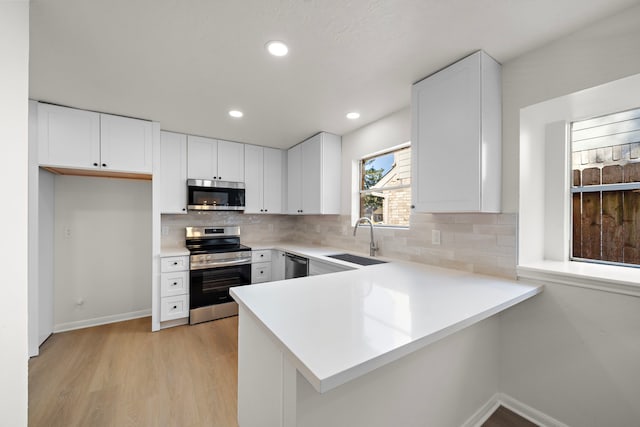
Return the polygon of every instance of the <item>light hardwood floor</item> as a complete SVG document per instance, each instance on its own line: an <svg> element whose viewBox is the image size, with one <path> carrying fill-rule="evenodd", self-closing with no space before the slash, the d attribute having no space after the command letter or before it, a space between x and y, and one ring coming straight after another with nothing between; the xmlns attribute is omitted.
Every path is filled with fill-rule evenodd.
<svg viewBox="0 0 640 427"><path fill-rule="evenodd" d="M150 317L57 334L48 339L41 348L39 356L29 361L29 427L68 427L138 426L187 427L237 427L237 316L191 326L182 326L151 333ZM482 427L531 427L536 425L501 407L487 421Z"/></svg>
<svg viewBox="0 0 640 427"><path fill-rule="evenodd" d="M55 334L42 345L40 355L29 361L29 426L93 426L195 426L237 426L237 316L197 325L172 328L151 333L150 317L63 333Z"/></svg>

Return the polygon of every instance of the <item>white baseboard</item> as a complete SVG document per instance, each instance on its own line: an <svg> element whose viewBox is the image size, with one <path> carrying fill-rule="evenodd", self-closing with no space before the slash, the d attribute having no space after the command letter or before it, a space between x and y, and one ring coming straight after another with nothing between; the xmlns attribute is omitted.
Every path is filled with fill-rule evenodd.
<svg viewBox="0 0 640 427"><path fill-rule="evenodd" d="M461 427L480 427L493 413L500 405L500 402L498 398L500 394L496 393L483 405L468 419L463 423Z"/></svg>
<svg viewBox="0 0 640 427"><path fill-rule="evenodd" d="M146 309L133 312L119 314L83 320L62 323L54 325L53 332L56 333L96 326L144 317L151 316L151 309Z"/></svg>
<svg viewBox="0 0 640 427"><path fill-rule="evenodd" d="M498 399L501 405L515 413L542 427L569 427L568 425L563 423L540 411L517 400L512 397L502 393L498 393Z"/></svg>
<svg viewBox="0 0 640 427"><path fill-rule="evenodd" d="M506 408L541 427L569 427L569 426L536 409L529 406L503 393L496 393L464 423L460 427L480 427L492 414L500 405Z"/></svg>

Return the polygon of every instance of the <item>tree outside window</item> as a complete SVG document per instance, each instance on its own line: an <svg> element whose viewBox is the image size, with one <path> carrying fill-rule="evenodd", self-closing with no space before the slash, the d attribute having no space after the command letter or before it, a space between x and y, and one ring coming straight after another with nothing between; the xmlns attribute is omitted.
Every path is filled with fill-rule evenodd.
<svg viewBox="0 0 640 427"><path fill-rule="evenodd" d="M410 166L411 164L410 147L405 147L362 159L361 164L360 209L360 216L369 218L377 225L403 226L408 227L410 214L411 196L410 184L411 174Z"/></svg>

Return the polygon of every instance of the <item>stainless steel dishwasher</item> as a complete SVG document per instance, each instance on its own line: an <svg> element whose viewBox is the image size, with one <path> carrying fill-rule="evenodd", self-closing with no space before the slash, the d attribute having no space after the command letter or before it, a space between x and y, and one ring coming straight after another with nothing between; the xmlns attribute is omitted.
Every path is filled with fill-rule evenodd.
<svg viewBox="0 0 640 427"><path fill-rule="evenodd" d="M285 279L290 279L300 277L304 277L308 276L308 259L303 257L288 253L286 253L285 262Z"/></svg>

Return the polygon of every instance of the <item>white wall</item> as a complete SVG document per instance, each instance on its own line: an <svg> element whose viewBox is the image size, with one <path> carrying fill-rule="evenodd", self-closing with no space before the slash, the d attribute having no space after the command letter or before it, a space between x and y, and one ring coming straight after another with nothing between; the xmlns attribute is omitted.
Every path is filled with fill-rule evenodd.
<svg viewBox="0 0 640 427"><path fill-rule="evenodd" d="M611 293L553 284L548 284L542 295L508 310L500 319L500 391L571 426L622 426L638 425L640 418L640 370L637 362L640 358L640 299ZM587 28L503 64L503 212L518 212L518 205L520 108L595 86L640 72L640 7L634 7L621 14L602 20ZM351 159L383 148L384 142L391 145L410 139L409 111L403 111L343 137L343 177L351 176ZM351 189L342 189L343 215L350 215Z"/></svg>
<svg viewBox="0 0 640 427"><path fill-rule="evenodd" d="M54 233L55 225L54 221L55 209L55 176L44 169L39 169L38 202L38 238L37 247L38 253L36 269L37 269L37 314L33 317L38 319L37 334L37 343L38 347L53 331L54 319L54 245Z"/></svg>
<svg viewBox="0 0 640 427"><path fill-rule="evenodd" d="M500 391L571 426L623 426L640 425L640 298L618 294L548 283L543 293L536 298L512 308L501 316L500 352L501 356ZM505 210L516 211L518 203L519 116L520 108L640 72L640 6L599 22L586 29L508 62L503 66L503 155L504 159L503 204ZM525 198L531 194L519 194Z"/></svg>
<svg viewBox="0 0 640 427"><path fill-rule="evenodd" d="M27 426L27 369L28 365L27 288L28 268L27 264L28 212L27 200L28 188L28 82L29 2L25 1L0 1L0 95L0 193L3 199L2 219L4 228L0 248L0 257L3 261L3 307L0 311L0 389L0 404L1 424L9 426Z"/></svg>
<svg viewBox="0 0 640 427"><path fill-rule="evenodd" d="M341 215L352 215L352 199L356 193L359 178L353 175L353 164L369 154L376 153L407 142L411 140L411 120L410 107L406 108L365 126L342 137L342 174Z"/></svg>
<svg viewBox="0 0 640 427"><path fill-rule="evenodd" d="M622 13L595 23L587 28L503 64L503 189L502 200L504 212L517 212L518 206L519 113L520 108L546 100L598 85L640 72L640 21L640 5Z"/></svg>
<svg viewBox="0 0 640 427"><path fill-rule="evenodd" d="M500 373L500 391L570 426L579 427L624 427L640 425L640 298L562 285L546 284L544 292L535 298L510 309L501 316Z"/></svg>
<svg viewBox="0 0 640 427"><path fill-rule="evenodd" d="M151 207L151 181L69 176L56 176L55 181L55 198L54 263L55 267L54 318L54 331L70 329L147 315L151 312ZM82 298L82 304L77 303Z"/></svg>

